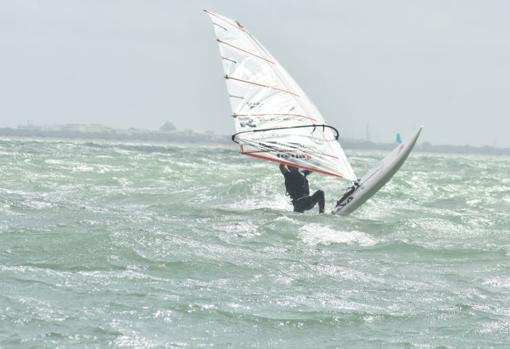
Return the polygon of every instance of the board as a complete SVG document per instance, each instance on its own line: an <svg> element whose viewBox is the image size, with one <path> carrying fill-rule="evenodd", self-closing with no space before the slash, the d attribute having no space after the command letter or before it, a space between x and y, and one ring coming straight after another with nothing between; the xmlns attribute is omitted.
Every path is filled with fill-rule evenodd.
<svg viewBox="0 0 510 349"><path fill-rule="evenodd" d="M331 214L348 215L354 211L379 191L395 174L401 167L408 157L415 145L422 131L421 126L412 139L408 142L399 145L372 169L357 181L354 184L342 197L338 202Z"/></svg>

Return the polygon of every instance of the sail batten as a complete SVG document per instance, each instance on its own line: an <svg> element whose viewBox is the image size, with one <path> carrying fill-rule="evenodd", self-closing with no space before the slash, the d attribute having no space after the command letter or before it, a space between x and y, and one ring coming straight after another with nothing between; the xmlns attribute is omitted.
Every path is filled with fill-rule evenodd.
<svg viewBox="0 0 510 349"><path fill-rule="evenodd" d="M228 79L236 81L243 83L255 85L261 87L267 88L291 94L299 97L299 95L293 92L279 87L273 86L271 86L253 81L250 81L230 76L226 75L225 74L225 79Z"/></svg>
<svg viewBox="0 0 510 349"><path fill-rule="evenodd" d="M274 62L262 56L258 55L254 53L241 48L228 42L217 39L217 41L218 43L226 45L250 55L256 57L269 63L274 64Z"/></svg>
<svg viewBox="0 0 510 349"><path fill-rule="evenodd" d="M219 49L236 131L232 139L240 144L242 154L294 166L337 177L354 180L356 177L343 150L338 142L338 131L327 124L319 111L296 82L263 45L237 21L209 11L205 11L211 19Z"/></svg>

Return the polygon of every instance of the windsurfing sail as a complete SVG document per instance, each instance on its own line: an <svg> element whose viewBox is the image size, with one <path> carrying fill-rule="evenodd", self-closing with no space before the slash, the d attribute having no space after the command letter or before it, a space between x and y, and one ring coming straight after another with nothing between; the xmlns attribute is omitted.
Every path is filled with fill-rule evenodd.
<svg viewBox="0 0 510 349"><path fill-rule="evenodd" d="M231 139L240 145L242 153L249 156L290 165L324 174L356 181L355 173L338 141L339 133L334 127L327 125L322 115L294 80L261 43L238 22L218 14L205 10L212 21L220 51L236 132Z"/></svg>

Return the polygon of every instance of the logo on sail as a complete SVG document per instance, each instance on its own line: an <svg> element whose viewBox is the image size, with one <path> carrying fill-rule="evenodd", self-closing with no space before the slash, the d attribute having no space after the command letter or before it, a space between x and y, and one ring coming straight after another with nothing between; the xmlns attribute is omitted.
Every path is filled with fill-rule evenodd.
<svg viewBox="0 0 510 349"><path fill-rule="evenodd" d="M286 153L285 153L278 153L277 156L278 158L285 159L293 159L306 160L310 160L311 158L311 156L307 154Z"/></svg>

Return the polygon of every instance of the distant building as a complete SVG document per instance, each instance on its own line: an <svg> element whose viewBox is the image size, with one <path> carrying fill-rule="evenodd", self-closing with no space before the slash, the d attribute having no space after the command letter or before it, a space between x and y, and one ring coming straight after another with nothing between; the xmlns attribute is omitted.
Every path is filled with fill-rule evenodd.
<svg viewBox="0 0 510 349"><path fill-rule="evenodd" d="M115 131L111 128L98 124L65 124L60 126L60 131L69 132L92 133L110 133Z"/></svg>
<svg viewBox="0 0 510 349"><path fill-rule="evenodd" d="M176 131L176 128L174 124L168 121L161 126L159 130L162 132L172 132Z"/></svg>
<svg viewBox="0 0 510 349"><path fill-rule="evenodd" d="M30 123L29 123L22 125L18 125L17 128L21 130L34 130L32 131L40 130L41 128L40 126L34 125Z"/></svg>

